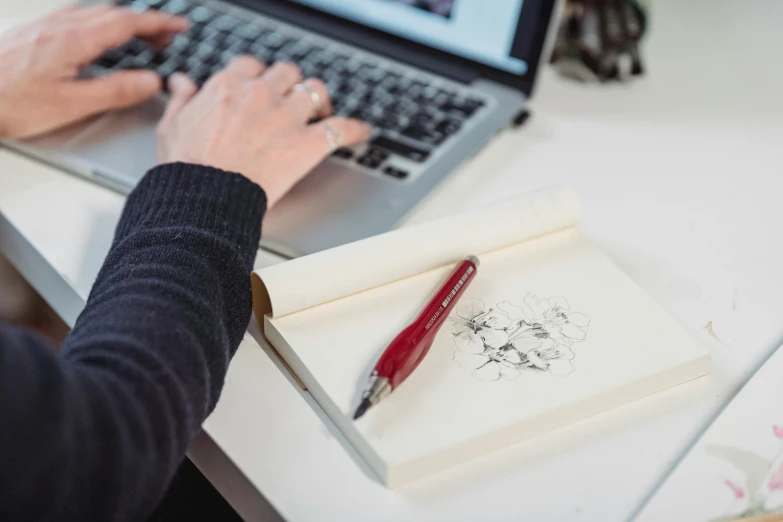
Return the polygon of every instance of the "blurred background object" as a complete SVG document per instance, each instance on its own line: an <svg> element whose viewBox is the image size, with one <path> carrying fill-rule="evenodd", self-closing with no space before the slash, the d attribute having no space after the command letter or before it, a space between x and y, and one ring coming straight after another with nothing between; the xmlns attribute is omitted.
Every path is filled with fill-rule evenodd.
<svg viewBox="0 0 783 522"><path fill-rule="evenodd" d="M643 74L644 68L639 49L639 43L646 31L647 23L647 9L640 0L567 0L551 59L556 68L562 75L583 81L596 81L623 80Z"/></svg>
<svg viewBox="0 0 783 522"><path fill-rule="evenodd" d="M24 279L7 259L0 255L0 321L6 321L34 329L49 339L54 346L58 346L68 333L68 328L60 318Z"/></svg>

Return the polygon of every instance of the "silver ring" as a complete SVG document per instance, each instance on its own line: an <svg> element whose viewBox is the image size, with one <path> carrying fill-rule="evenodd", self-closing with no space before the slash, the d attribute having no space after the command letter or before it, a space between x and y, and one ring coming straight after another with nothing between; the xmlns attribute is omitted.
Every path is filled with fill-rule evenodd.
<svg viewBox="0 0 783 522"><path fill-rule="evenodd" d="M342 144L342 136L341 132L329 124L325 122L321 122L320 124L323 128L325 132L325 138L328 144L331 153L338 149Z"/></svg>
<svg viewBox="0 0 783 522"><path fill-rule="evenodd" d="M322 107L322 103L320 94L311 87L305 83L299 83L293 86L293 92L297 92L302 91L306 92L309 96L311 100L313 108L313 113L318 113Z"/></svg>

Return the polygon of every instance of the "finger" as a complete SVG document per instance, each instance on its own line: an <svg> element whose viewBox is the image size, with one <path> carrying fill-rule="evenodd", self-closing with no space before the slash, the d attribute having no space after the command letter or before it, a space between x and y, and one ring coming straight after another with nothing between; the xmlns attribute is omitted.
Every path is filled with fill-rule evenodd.
<svg viewBox="0 0 783 522"><path fill-rule="evenodd" d="M287 62L277 62L264 73L261 76L260 81L265 83L269 86L271 91L276 94L282 96L292 89L294 86L302 80L301 70L295 65Z"/></svg>
<svg viewBox="0 0 783 522"><path fill-rule="evenodd" d="M272 206L297 183L317 166L339 146L348 146L359 142L368 139L370 135L370 126L358 120L339 117L331 117L308 126L299 134L293 137L293 142L287 142L284 148L294 154L284 158L286 176L278 178L276 183L268 185L264 187L267 192L268 206ZM337 134L338 140L333 141Z"/></svg>
<svg viewBox="0 0 783 522"><path fill-rule="evenodd" d="M159 124L162 127L167 125L198 92L198 88L194 82L186 75L182 73L175 73L169 78L168 83L169 90L171 94L168 104Z"/></svg>
<svg viewBox="0 0 783 522"><path fill-rule="evenodd" d="M155 48L161 50L167 47L172 44L174 34L163 34L152 37L144 38L145 42L146 41Z"/></svg>
<svg viewBox="0 0 783 522"><path fill-rule="evenodd" d="M314 117L320 118L324 118L330 115L332 111L331 103L327 87L321 80L310 78L301 83L302 88L297 88L296 84L293 90L285 97L284 108L291 116L294 122L300 124L304 124Z"/></svg>
<svg viewBox="0 0 783 522"><path fill-rule="evenodd" d="M189 25L186 19L173 16L152 10L141 12L134 12L125 8L116 8L98 16L93 17L84 27L85 40L90 42L86 45L89 59L95 58L107 50L121 45L135 37L151 39L180 32L186 29Z"/></svg>
<svg viewBox="0 0 783 522"><path fill-rule="evenodd" d="M312 151L312 168L317 165L337 148L349 146L368 140L370 136L371 126L359 120L334 116L308 126L303 135L303 150Z"/></svg>
<svg viewBox="0 0 783 522"><path fill-rule="evenodd" d="M247 78L255 78L260 76L265 71L266 67L264 64L253 57L248 55L240 55L233 58L230 63L226 66L225 71L231 73Z"/></svg>
<svg viewBox="0 0 783 522"><path fill-rule="evenodd" d="M161 91L162 80L155 72L143 70L129 70L114 73L106 76L85 80L80 80L69 84L62 91L68 102L62 105L79 117L85 117L109 110L132 106L155 96Z"/></svg>
<svg viewBox="0 0 783 522"><path fill-rule="evenodd" d="M84 22L99 15L106 13L116 8L117 7L109 3L105 3L89 7L80 8L69 11L68 19L71 21L77 21Z"/></svg>

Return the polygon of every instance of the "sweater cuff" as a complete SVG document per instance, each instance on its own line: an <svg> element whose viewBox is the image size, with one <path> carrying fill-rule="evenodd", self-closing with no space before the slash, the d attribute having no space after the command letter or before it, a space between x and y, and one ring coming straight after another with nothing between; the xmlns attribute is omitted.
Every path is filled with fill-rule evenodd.
<svg viewBox="0 0 783 522"><path fill-rule="evenodd" d="M235 244L242 250L251 249L256 252L261 233L261 222L267 207L266 195L262 188L242 175L207 166L177 162L156 166L148 172L129 196L116 232L115 242L120 240L139 226L148 227L185 226L213 233Z"/></svg>

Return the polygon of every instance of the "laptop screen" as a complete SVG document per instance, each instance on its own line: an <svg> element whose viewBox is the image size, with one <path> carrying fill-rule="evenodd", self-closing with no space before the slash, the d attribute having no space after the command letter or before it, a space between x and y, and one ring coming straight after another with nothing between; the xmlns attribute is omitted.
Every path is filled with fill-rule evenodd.
<svg viewBox="0 0 783 522"><path fill-rule="evenodd" d="M527 52L527 42L521 37L523 20L522 0L290 0L298 3L422 44L496 68L520 75L524 74L528 68L524 53ZM524 18L534 16L525 10ZM523 0L533 3L537 0Z"/></svg>

